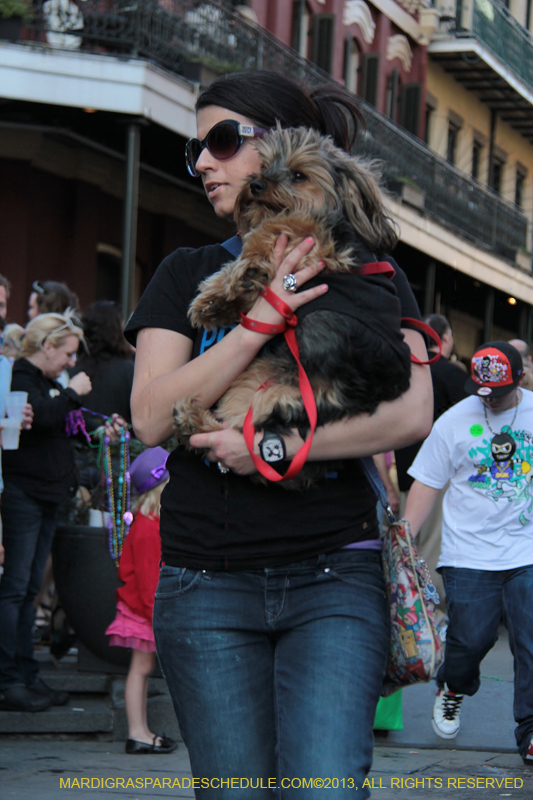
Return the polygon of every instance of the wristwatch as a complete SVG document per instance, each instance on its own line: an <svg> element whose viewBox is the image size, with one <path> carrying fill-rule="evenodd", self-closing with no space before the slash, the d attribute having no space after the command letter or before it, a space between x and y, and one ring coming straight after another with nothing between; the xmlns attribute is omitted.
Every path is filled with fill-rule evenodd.
<svg viewBox="0 0 533 800"><path fill-rule="evenodd" d="M276 464L285 460L286 458L286 449L284 440L281 436L271 431L264 431L263 439L259 442L259 447L261 458L267 463L272 464Z"/></svg>

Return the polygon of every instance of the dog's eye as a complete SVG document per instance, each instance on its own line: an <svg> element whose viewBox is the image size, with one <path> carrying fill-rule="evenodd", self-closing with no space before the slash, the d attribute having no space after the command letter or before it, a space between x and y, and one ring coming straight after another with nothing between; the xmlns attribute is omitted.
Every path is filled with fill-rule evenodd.
<svg viewBox="0 0 533 800"><path fill-rule="evenodd" d="M292 173L292 181L295 182L304 182L308 179L307 178L303 173L297 171Z"/></svg>

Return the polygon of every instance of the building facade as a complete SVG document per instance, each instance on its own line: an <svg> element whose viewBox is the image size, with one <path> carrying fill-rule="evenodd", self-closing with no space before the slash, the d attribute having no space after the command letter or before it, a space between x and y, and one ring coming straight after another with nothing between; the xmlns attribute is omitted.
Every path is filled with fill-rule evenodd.
<svg viewBox="0 0 533 800"><path fill-rule="evenodd" d="M119 299L127 276L131 301L139 295L163 256L180 244L195 245L227 238L232 227L214 217L197 183L188 177L183 166L183 144L194 131L194 102L200 84L227 70L258 68L278 69L314 83L333 78L361 97L366 123L355 144L359 152L381 159L392 212L402 231L396 258L406 270L423 312L444 312L453 322L459 357L468 358L483 338L520 336L531 340L533 288L531 269L531 221L533 213L533 152L529 132L531 107L529 14L526 0L507 10L498 0L474 0L472 6L441 0L437 9L426 0L250 0L248 4L167 0L141 0L134 15L126 0L87 0L78 6L73 0L51 0L38 4L34 21L8 41L0 41L0 182L0 235L4 244L0 269L14 284L11 317L21 322L33 279L65 279L85 304L98 297Z"/></svg>

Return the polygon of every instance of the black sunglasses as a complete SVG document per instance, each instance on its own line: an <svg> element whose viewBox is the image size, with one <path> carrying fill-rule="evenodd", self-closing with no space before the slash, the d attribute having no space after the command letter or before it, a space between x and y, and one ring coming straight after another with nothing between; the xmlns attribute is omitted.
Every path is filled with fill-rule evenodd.
<svg viewBox="0 0 533 800"><path fill-rule="evenodd" d="M212 156L218 160L227 160L235 156L243 143L245 137L260 138L266 133L266 129L240 123L234 120L224 120L213 126L202 141L196 138L192 138L187 141L185 151L186 166L191 176L199 177L201 173L196 168L196 164L204 148L208 149Z"/></svg>

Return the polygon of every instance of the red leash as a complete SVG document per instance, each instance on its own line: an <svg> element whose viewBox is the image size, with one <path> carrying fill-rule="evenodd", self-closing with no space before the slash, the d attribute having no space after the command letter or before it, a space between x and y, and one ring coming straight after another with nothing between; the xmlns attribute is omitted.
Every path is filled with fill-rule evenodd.
<svg viewBox="0 0 533 800"><path fill-rule="evenodd" d="M300 392L309 421L310 427L310 432L307 439L294 456L286 473L281 475L262 459L253 452L255 429L253 423L253 411L251 406L243 423L243 434L252 459L259 472L270 481L285 481L294 478L301 470L308 456L316 428L317 418L316 402L309 380L301 363L299 349L294 330L298 320L294 313L268 286L262 289L261 294L277 311L283 315L286 321L278 325L270 325L249 319L245 314L241 314L241 324L247 329L266 334L275 334L284 332L285 339L298 365L299 383ZM259 390L266 388L262 385Z"/></svg>
<svg viewBox="0 0 533 800"><path fill-rule="evenodd" d="M438 349L438 353L430 359L425 361L420 360L411 353L411 362L421 365L427 365L432 364L439 360L442 352L442 342L435 330L425 323L417 319L405 317L407 318L402 318L402 323L407 322L411 326L426 334L436 342Z"/></svg>

